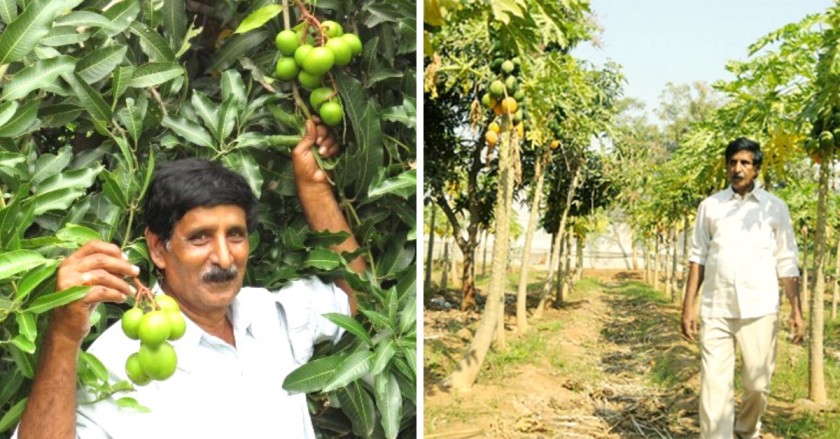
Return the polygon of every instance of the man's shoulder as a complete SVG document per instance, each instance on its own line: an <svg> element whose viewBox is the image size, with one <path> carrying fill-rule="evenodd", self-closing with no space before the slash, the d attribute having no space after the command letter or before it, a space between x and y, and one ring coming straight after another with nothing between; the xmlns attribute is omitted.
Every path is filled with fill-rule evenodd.
<svg viewBox="0 0 840 439"><path fill-rule="evenodd" d="M776 195L766 190L760 188L761 194L762 196L766 197L767 201L773 204L782 206L787 207L786 202Z"/></svg>

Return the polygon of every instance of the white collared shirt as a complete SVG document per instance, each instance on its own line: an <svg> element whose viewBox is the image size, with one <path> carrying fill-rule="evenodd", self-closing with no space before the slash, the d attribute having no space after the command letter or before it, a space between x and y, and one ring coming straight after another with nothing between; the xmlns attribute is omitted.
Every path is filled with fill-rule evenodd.
<svg viewBox="0 0 840 439"><path fill-rule="evenodd" d="M690 261L705 266L700 316L710 318L753 318L777 313L779 308L778 278L800 276L797 264L797 246L787 205L779 198L757 186L743 197L733 191L730 187L707 198L700 204L695 224Z"/></svg>
<svg viewBox="0 0 840 439"><path fill-rule="evenodd" d="M332 284L328 285L313 277L293 282L275 293L259 288L243 288L232 303L228 316L232 322L236 343L234 347L207 333L187 318L187 331L181 339L171 342L178 356L178 366L173 376L164 381L155 381L132 392L121 392L108 399L92 404L79 404L77 411L77 432L79 438L129 438L156 439L179 438L315 438L304 394L291 394L281 387L286 375L307 361L313 355L313 344L323 340L338 340L343 331L322 316L326 313L351 314L346 294ZM88 350L103 362L115 379L126 380L124 365L127 357L139 349L140 341L127 339L118 323L103 333ZM115 401L126 395L151 410L147 413L118 406ZM79 391L79 400L90 397L84 389Z"/></svg>

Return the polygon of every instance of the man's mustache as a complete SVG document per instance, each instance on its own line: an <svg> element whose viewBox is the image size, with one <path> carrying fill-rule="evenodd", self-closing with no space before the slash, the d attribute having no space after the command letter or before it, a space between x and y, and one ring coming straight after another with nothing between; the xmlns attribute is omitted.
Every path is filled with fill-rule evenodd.
<svg viewBox="0 0 840 439"><path fill-rule="evenodd" d="M234 264L232 266L226 269L218 266L214 266L202 274L202 280L206 282L217 283L227 282L236 278L238 274L238 269Z"/></svg>

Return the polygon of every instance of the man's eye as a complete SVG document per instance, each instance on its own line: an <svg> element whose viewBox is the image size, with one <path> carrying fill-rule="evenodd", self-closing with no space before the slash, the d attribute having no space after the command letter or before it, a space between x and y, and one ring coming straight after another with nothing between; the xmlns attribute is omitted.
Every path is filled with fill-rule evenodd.
<svg viewBox="0 0 840 439"><path fill-rule="evenodd" d="M189 241L195 243L199 243L207 240L207 235L203 233L202 233L190 236Z"/></svg>

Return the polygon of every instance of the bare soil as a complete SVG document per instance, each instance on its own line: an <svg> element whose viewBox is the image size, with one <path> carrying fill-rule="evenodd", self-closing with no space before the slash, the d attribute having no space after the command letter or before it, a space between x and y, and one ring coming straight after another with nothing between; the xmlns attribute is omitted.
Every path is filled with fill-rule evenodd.
<svg viewBox="0 0 840 439"><path fill-rule="evenodd" d="M530 321L531 328L525 337L539 337L542 352L535 352L532 359L517 362L507 371L494 371L486 360L477 384L468 392L449 391L441 383L445 372L439 363L454 364L468 347L479 315L428 305L424 312L426 353L432 348L442 356L424 360L424 410L425 438L471 438L476 437L519 438L692 438L699 436L697 405L700 361L697 345L686 341L679 335L679 306L624 292L629 288L639 288L642 273L616 270L586 270L583 277L599 279L600 288L584 293L574 292L559 309L549 308L542 319ZM514 308L511 304L507 309L508 349L517 343ZM787 411L777 400L769 412Z"/></svg>

